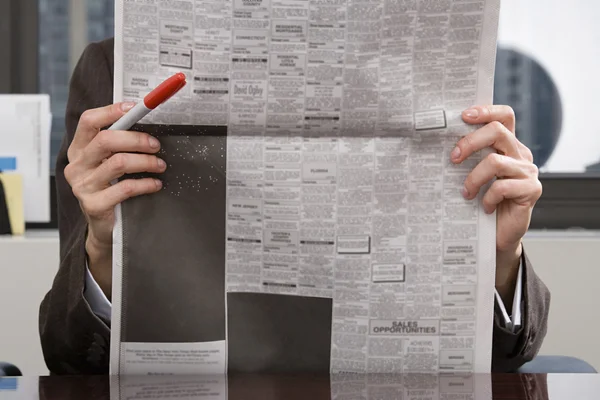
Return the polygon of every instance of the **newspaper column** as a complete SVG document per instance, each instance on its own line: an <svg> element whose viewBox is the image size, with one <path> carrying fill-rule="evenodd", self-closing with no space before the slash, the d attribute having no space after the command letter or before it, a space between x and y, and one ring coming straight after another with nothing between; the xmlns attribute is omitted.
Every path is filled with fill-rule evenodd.
<svg viewBox="0 0 600 400"><path fill-rule="evenodd" d="M263 137L266 124L269 38L269 8L266 1L258 0L233 0L231 12L230 98L227 149L228 168L227 173L227 245L226 286L227 290L261 292L261 281L263 242L263 188L265 179Z"/></svg>
<svg viewBox="0 0 600 400"><path fill-rule="evenodd" d="M192 59L192 53L194 45L194 4L192 0L176 2L156 2L155 5L126 2L125 7L135 7L139 13L145 13L156 8L157 28L157 46L147 46L149 43L137 43L138 50L143 53L155 52L158 56L158 63L154 60L146 59L141 66L145 71L152 70L157 64L160 68L154 74L154 81L150 81L149 90L175 72L184 72L191 81L193 68ZM192 124L192 108L189 99L190 87L186 87L180 95L158 108L147 117L147 122L156 122L178 124ZM137 26L138 30L149 27L150 20L139 20L130 24L124 22L124 28ZM135 34L127 35L129 41L136 43L138 39ZM124 71L129 71L126 67Z"/></svg>
<svg viewBox="0 0 600 400"><path fill-rule="evenodd" d="M196 1L194 19L194 48L192 60L194 73L193 81L191 86L193 91L193 102L188 103L182 112L192 116L193 125L208 125L227 126L230 96L229 90L231 67L231 48L232 0L222 0L220 1ZM164 105L172 103L170 101Z"/></svg>
<svg viewBox="0 0 600 400"><path fill-rule="evenodd" d="M446 166L444 180L444 232L442 298L442 315L440 351L440 369L453 371L470 370L474 367L476 323L476 290L478 281L477 254L479 232L477 230L479 208L477 202L468 202L463 199L460 190L467 175L481 159L478 153L459 166L455 166L449 161L448 156L461 136L472 129L461 122L459 112L448 119L450 133L446 139L444 154ZM483 19L484 1L478 1L465 4L453 4L450 16L449 42L446 57L444 100L453 110L464 110L474 103L477 96L477 68L479 53L478 41L481 34Z"/></svg>
<svg viewBox="0 0 600 400"><path fill-rule="evenodd" d="M415 129L420 140L413 142L409 164L410 183L409 188L408 211L409 236L408 243L407 298L406 319L401 327L409 337L405 344L405 369L411 371L434 371L438 369L440 308L441 302L442 228L442 196L444 151L439 135L444 135L446 126L442 93L449 14L450 1L419 2L416 24L413 63L413 82L415 117Z"/></svg>
<svg viewBox="0 0 600 400"><path fill-rule="evenodd" d="M123 62L123 101L139 101L154 88L157 81L156 76L160 74L159 53L159 18L157 5L141 5L134 2L125 2L123 6L123 24L124 48L131 54ZM142 120L147 123L152 121L153 112Z"/></svg>
<svg viewBox="0 0 600 400"><path fill-rule="evenodd" d="M309 17L304 128L302 179L301 271L304 279L302 294L333 298L334 267L336 256L336 230L338 210L337 199L337 184L339 179L338 156L338 138L341 127L341 114L344 49L346 18L346 5L339 2L327 2L316 0L310 0L309 5Z"/></svg>
<svg viewBox="0 0 600 400"><path fill-rule="evenodd" d="M266 134L264 145L265 178L264 199L264 247L262 281L263 291L271 293L296 294L305 283L299 270L301 200L301 155L305 89L308 4L304 2L271 1L271 10L268 101Z"/></svg>
<svg viewBox="0 0 600 400"><path fill-rule="evenodd" d="M383 2L348 1L346 16L347 23L343 78L342 128L339 146L337 215L338 227L336 242L337 257L334 276L336 284L334 296L331 367L332 371L352 371L365 372L367 368L367 340L369 316L369 288L373 234L372 221L374 174L374 138L378 111L379 89L379 67L381 27L383 11Z"/></svg>
<svg viewBox="0 0 600 400"><path fill-rule="evenodd" d="M375 140L375 159L373 225L373 250L370 287L368 357L369 372L402 373L403 367L405 338L399 333L386 329L398 321L406 320L406 299L407 237L408 233L407 222L409 180L409 152L414 134L412 85L414 36L417 8L416 2L397 3L384 1L383 23L381 28L380 93L378 113L377 136Z"/></svg>

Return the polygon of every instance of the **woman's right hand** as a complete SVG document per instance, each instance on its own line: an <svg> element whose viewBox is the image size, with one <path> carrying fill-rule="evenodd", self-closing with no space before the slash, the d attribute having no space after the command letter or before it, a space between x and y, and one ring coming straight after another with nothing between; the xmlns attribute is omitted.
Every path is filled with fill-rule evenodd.
<svg viewBox="0 0 600 400"><path fill-rule="evenodd" d="M119 103L108 106L89 110L82 114L72 142L68 150L68 163L64 172L66 179L79 202L88 223L87 237L85 246L88 257L88 265L93 277L110 300L112 281L112 234L114 222L114 207L129 198L159 191L162 187L162 181L153 178L125 179L111 186L111 182L126 174L139 173L163 173L166 169L166 163L155 155L160 149L160 144L157 139L145 133L130 131L114 131L102 129L113 124L135 105L132 103Z"/></svg>

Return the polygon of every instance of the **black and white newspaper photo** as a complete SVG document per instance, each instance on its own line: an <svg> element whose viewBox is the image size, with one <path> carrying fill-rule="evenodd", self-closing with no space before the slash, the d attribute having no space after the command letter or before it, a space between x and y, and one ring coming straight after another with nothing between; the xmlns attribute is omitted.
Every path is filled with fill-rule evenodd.
<svg viewBox="0 0 600 400"><path fill-rule="evenodd" d="M116 0L114 101L141 101L148 92L174 73L184 72L189 85L133 128L158 137L162 145L160 155L168 165L159 194L131 199L117 207L113 244L113 275L111 345L111 374L223 374L229 371L319 371L367 374L489 372L491 367L496 241L496 214L486 214L479 200L465 200L460 191L467 175L486 154L477 154L457 166L448 157L459 139L475 129L462 121L461 111L475 104L492 104L499 0Z"/></svg>

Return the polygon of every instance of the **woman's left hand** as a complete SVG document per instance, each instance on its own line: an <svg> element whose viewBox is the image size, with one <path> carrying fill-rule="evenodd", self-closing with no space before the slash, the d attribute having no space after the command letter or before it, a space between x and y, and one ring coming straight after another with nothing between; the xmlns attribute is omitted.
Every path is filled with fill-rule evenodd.
<svg viewBox="0 0 600 400"><path fill-rule="evenodd" d="M462 115L464 122L471 124L484 124L483 127L463 137L451 154L451 162L459 164L474 153L488 147L492 148L497 152L487 155L473 170L464 181L463 196L470 200L476 197L484 185L497 178L483 196L482 204L486 213L497 211L497 236L496 240L497 256L497 269L508 268L518 266L521 253L521 241L529 227L533 208L542 193L542 185L538 178L539 172L533 161L532 152L518 140L515 134L515 115L512 107L501 105L492 105L488 106L477 106L464 111ZM497 273L497 286L501 283Z"/></svg>

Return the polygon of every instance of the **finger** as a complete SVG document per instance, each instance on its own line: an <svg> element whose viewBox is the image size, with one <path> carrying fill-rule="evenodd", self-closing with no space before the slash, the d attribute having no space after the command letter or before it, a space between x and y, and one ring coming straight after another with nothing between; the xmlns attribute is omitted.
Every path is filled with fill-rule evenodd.
<svg viewBox="0 0 600 400"><path fill-rule="evenodd" d="M522 158L518 149L517 140L515 136L501 123L496 121L488 124L474 132L468 134L459 140L455 148L452 150L451 157L452 162L459 163L463 161L474 153L486 148L491 147L502 154L515 158Z"/></svg>
<svg viewBox="0 0 600 400"><path fill-rule="evenodd" d="M464 122L471 124L486 124L495 121L502 123L510 132L515 133L515 115L514 111L510 106L502 105L488 105L486 106L475 106L463 111L462 115Z"/></svg>
<svg viewBox="0 0 600 400"><path fill-rule="evenodd" d="M87 215L93 218L101 218L108 212L112 211L115 206L130 198L146 194L154 193L158 191L162 188L162 181L152 178L144 178L142 179L129 179L121 181L95 194L86 196L82 202L82 207Z"/></svg>
<svg viewBox="0 0 600 400"><path fill-rule="evenodd" d="M465 179L462 195L467 199L472 199L476 197L482 187L494 178L527 178L530 173L529 163L494 153L491 153L478 164Z"/></svg>
<svg viewBox="0 0 600 400"><path fill-rule="evenodd" d="M82 162L89 166L96 166L102 163L102 160L111 156L116 153L146 153L153 154L159 151L160 147L160 143L157 139L146 133L131 131L114 131L109 130L105 131L101 131L88 146L84 149Z"/></svg>
<svg viewBox="0 0 600 400"><path fill-rule="evenodd" d="M77 151L86 147L102 129L114 123L133 107L136 103L126 102L124 103L118 103L94 109L87 110L81 115L76 132L69 150Z"/></svg>
<svg viewBox="0 0 600 400"><path fill-rule="evenodd" d="M130 174L147 172L152 173L163 173L166 169L166 163L161 159L153 155L143 154L119 153L113 155L104 162L91 174L87 180L88 191L98 191L108 187L110 182L121 177L126 174Z"/></svg>
<svg viewBox="0 0 600 400"><path fill-rule="evenodd" d="M542 186L539 180L535 179L505 179L498 180L492 184L482 199L482 204L485 212L489 214L495 211L500 203L506 200L511 200L525 207L533 207L542 194Z"/></svg>
<svg viewBox="0 0 600 400"><path fill-rule="evenodd" d="M526 160L532 164L534 160L532 151L525 145L519 141L517 139L519 151L522 157Z"/></svg>

